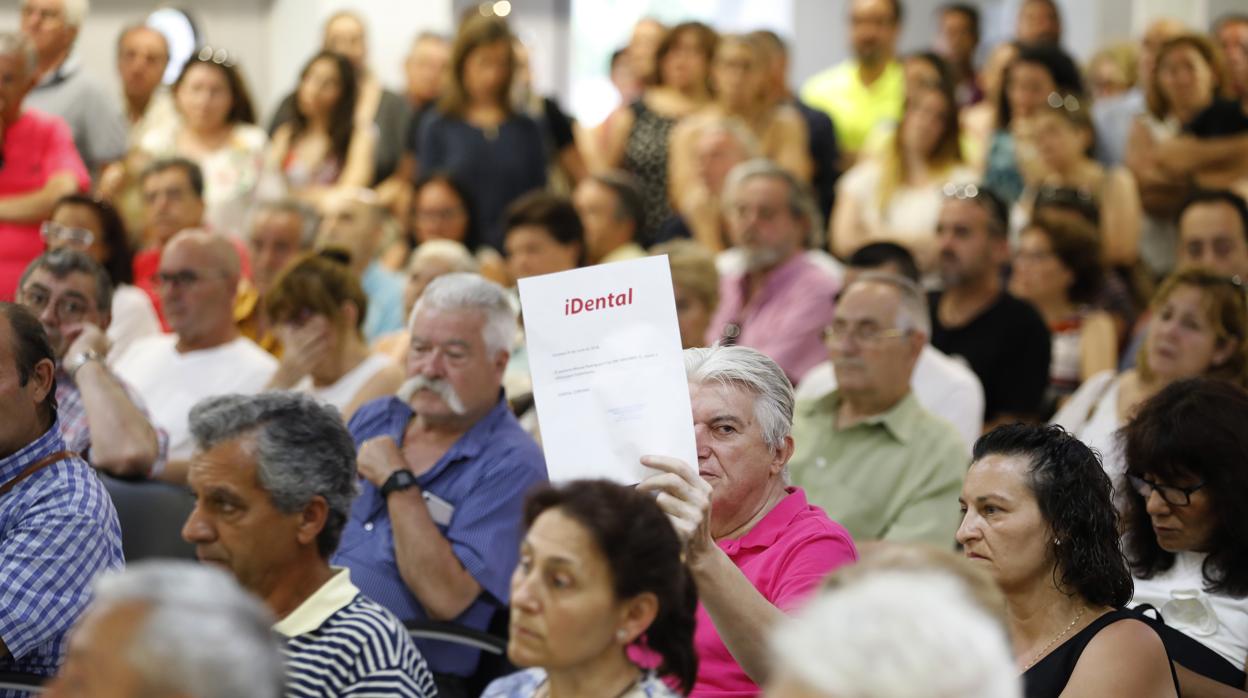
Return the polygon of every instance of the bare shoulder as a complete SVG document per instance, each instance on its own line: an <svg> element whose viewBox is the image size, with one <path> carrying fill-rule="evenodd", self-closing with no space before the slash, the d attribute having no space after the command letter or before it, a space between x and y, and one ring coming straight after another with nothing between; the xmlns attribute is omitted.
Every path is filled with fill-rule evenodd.
<svg viewBox="0 0 1248 698"><path fill-rule="evenodd" d="M1124 619L1110 624L1095 635L1078 660L1069 682L1062 694L1063 698L1075 698L1085 696L1147 698L1172 698L1176 696L1168 655L1158 634L1142 620Z"/></svg>

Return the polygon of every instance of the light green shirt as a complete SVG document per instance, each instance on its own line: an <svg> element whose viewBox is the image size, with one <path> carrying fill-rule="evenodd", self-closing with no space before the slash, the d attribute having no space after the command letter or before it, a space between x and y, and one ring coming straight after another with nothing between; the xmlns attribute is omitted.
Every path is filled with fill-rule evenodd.
<svg viewBox="0 0 1248 698"><path fill-rule="evenodd" d="M788 466L793 484L805 489L809 502L824 509L828 516L849 530L855 541L881 540L927 543L951 549L960 517L958 499L968 463L967 450L953 425L923 409L911 392L888 411L841 430L834 425L841 392L835 391L817 400L797 403L793 433L797 449Z"/></svg>
<svg viewBox="0 0 1248 698"><path fill-rule="evenodd" d="M880 76L869 86L860 82L858 61L850 59L811 77L805 84L801 93L802 100L811 106L827 113L834 123L838 144L841 150L855 152L861 149L869 134L878 123L886 121L899 122L903 113L905 84L902 65L896 61L890 62Z"/></svg>

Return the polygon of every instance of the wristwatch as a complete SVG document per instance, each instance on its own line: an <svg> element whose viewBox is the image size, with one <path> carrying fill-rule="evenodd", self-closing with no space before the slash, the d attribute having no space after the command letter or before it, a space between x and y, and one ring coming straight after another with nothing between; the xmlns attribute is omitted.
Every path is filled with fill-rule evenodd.
<svg viewBox="0 0 1248 698"><path fill-rule="evenodd" d="M382 486L380 490L383 499L388 498L389 495L395 492L412 488L417 486L417 478L411 471L404 469L396 471L390 475Z"/></svg>
<svg viewBox="0 0 1248 698"><path fill-rule="evenodd" d="M78 370L89 361L98 361L104 358L101 354L94 349L88 349L67 360L64 367L71 378L75 376Z"/></svg>

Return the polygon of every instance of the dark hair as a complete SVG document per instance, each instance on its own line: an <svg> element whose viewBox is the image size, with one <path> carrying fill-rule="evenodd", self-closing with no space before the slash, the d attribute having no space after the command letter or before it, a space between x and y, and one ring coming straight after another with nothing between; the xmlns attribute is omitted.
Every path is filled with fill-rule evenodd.
<svg viewBox="0 0 1248 698"><path fill-rule="evenodd" d="M866 269L877 269L886 265L894 265L901 275L917 283L920 279L920 273L914 258L908 249L896 243L888 242L873 242L861 246L851 254L847 261L848 267Z"/></svg>
<svg viewBox="0 0 1248 698"><path fill-rule="evenodd" d="M75 193L63 197L54 204L50 217L62 206L75 205L90 208L100 223L103 241L109 255L103 265L114 286L133 283L133 252L124 223L116 209L108 202L85 195Z"/></svg>
<svg viewBox="0 0 1248 698"><path fill-rule="evenodd" d="M1045 185L1038 188L1032 208L1033 216L1039 216L1046 210L1058 215L1062 213L1071 213L1098 228L1101 222L1099 204L1095 196L1085 190L1071 187Z"/></svg>
<svg viewBox="0 0 1248 698"><path fill-rule="evenodd" d="M38 363L46 359L56 365L56 357L42 324L30 310L20 304L0 301L0 314L7 319L13 334L11 349L14 355L20 386L25 386L31 378ZM45 398L41 404L50 425L55 420L57 411L55 373L53 381Z"/></svg>
<svg viewBox="0 0 1248 698"><path fill-rule="evenodd" d="M63 279L71 273L81 273L91 276L95 284L95 301L97 310L106 313L111 313L113 285L106 270L85 252L68 248L58 248L44 253L30 262L21 276L18 285L19 289L23 288L29 278L36 270L45 269L56 279Z"/></svg>
<svg viewBox="0 0 1248 698"><path fill-rule="evenodd" d="M554 509L574 520L589 532L609 566L615 599L623 600L648 592L658 597L658 612L653 622L641 637L641 643L658 654L662 660L657 672L675 677L683 693L693 687L697 673L698 657L693 645L697 599L695 583L683 560L683 547L667 517L651 497L632 488L603 480L578 480L559 486L545 486L529 495L525 505L524 522L527 530L544 511Z"/></svg>
<svg viewBox="0 0 1248 698"><path fill-rule="evenodd" d="M1229 206L1236 212L1241 224L1241 232L1248 241L1248 204L1243 197L1230 190L1222 189L1196 189L1182 203L1175 218L1176 223L1180 221L1187 210L1194 205L1221 204Z"/></svg>
<svg viewBox="0 0 1248 698"><path fill-rule="evenodd" d="M930 50L915 51L904 56L902 60L921 60L936 70L939 77L939 84L930 86L952 95L955 89L955 81L952 68L947 60L939 54Z"/></svg>
<svg viewBox="0 0 1248 698"><path fill-rule="evenodd" d="M1022 231L1035 230L1043 234L1049 243L1052 253L1074 278L1067 294L1069 300L1077 304L1091 304L1097 297L1103 285L1106 273L1102 261L1100 234L1094 226L1078 218L1067 216L1039 214L1034 217Z"/></svg>
<svg viewBox="0 0 1248 698"><path fill-rule="evenodd" d="M618 63L627 57L627 47L622 47L614 50L611 54L608 66L609 70L613 70Z"/></svg>
<svg viewBox="0 0 1248 698"><path fill-rule="evenodd" d="M1053 80L1056 92L1060 94L1084 94L1082 74L1074 60L1059 46L1047 44L1019 44L1018 53L1006 69L998 105L998 128L1005 129L1009 127L1012 115L1008 97L1008 86L1014 67L1022 63L1032 63L1041 66Z"/></svg>
<svg viewBox="0 0 1248 698"><path fill-rule="evenodd" d="M981 17L978 8L973 5L965 3L946 3L939 8L938 12L943 15L950 13L960 14L966 17L970 23L972 32L977 42L979 41L981 34Z"/></svg>
<svg viewBox="0 0 1248 698"><path fill-rule="evenodd" d="M149 177L171 169L178 169L182 170L187 179L194 194L202 200L204 195L204 179L202 171L198 164L187 158L180 156L175 156L156 160L144 167L140 174L139 180L142 185Z"/></svg>
<svg viewBox="0 0 1248 698"><path fill-rule="evenodd" d="M647 85L662 85L662 63L682 35L686 33L692 33L697 37L708 68L706 78L708 82L706 86L709 92L709 66L713 58L718 42L718 34L709 26L701 22L692 21L678 24L670 28L664 35L656 49L654 63L654 74L644 77Z"/></svg>
<svg viewBox="0 0 1248 698"><path fill-rule="evenodd" d="M226 122L232 125L240 123L255 124L256 120L254 107L248 90L240 72L229 58L217 60L226 53L220 50L214 52L205 46L187 60L171 88L176 91L192 67L199 65L203 65L215 68L224 75L231 94L231 106L226 116Z"/></svg>
<svg viewBox="0 0 1248 698"><path fill-rule="evenodd" d="M888 4L891 6L894 23L893 21L894 26L899 26L903 20L904 10L901 0L888 0ZM852 7L852 0L849 0L849 3Z"/></svg>
<svg viewBox="0 0 1248 698"><path fill-rule="evenodd" d="M354 68L347 58L338 53L322 50L312 57L304 66L300 74L300 85L314 64L321 60L329 60L338 71L341 88L339 98L331 110L329 122L329 133L331 144L331 152L338 160L340 167L345 166L347 155L355 128L355 113L358 94L357 76ZM292 122L291 144L308 129L309 121L308 116L302 112L296 92ZM350 13L340 13L340 16L355 16Z"/></svg>
<svg viewBox="0 0 1248 698"><path fill-rule="evenodd" d="M1054 537L1051 551L1056 561L1054 581L1058 589L1069 595L1079 594L1090 604L1121 608L1133 597L1133 582L1120 546L1111 482L1095 452L1059 426L1017 424L999 427L979 438L973 449L973 462L991 455L1026 457L1030 462L1028 484Z"/></svg>
<svg viewBox="0 0 1248 698"><path fill-rule="evenodd" d="M359 280L350 270L350 254L342 255L340 248L331 247L319 252L307 252L289 262L273 281L272 287L263 299L267 315L275 323L290 321L305 311L326 316L336 326L340 326L342 319L342 304L350 301L357 309L354 331L359 332L363 326L367 310L368 299Z"/></svg>
<svg viewBox="0 0 1248 698"><path fill-rule="evenodd" d="M630 173L620 170L611 170L593 174L590 178L595 182L611 190L616 197L615 218L619 220L625 220L634 222L634 239L646 239L643 228L645 220L645 204L640 192L640 186L636 178Z"/></svg>
<svg viewBox="0 0 1248 698"><path fill-rule="evenodd" d="M789 51L788 46L784 39L776 32L770 29L758 29L749 33L749 37L753 40L767 45L769 50L787 58Z"/></svg>
<svg viewBox="0 0 1248 698"><path fill-rule="evenodd" d="M515 60L513 45L515 38L505 20L495 16L482 16L472 9L461 24L453 43L450 61L450 79L437 107L444 114L455 117L462 117L468 107L469 99L464 83L464 74L466 62L470 54L480 48L502 42L508 46L508 61L507 78L500 87L497 99L499 108L510 114L512 108L510 92L514 76Z"/></svg>
<svg viewBox="0 0 1248 698"><path fill-rule="evenodd" d="M438 183L445 185L453 191L459 199L466 217L465 238L462 243L470 250L475 249L478 244L473 213L473 199L470 191L459 179L455 174L447 170L436 170L420 177L414 184L412 191L412 210L414 214L416 202L422 189L429 184ZM412 237L411 243L413 247L419 242Z"/></svg>
<svg viewBox="0 0 1248 698"><path fill-rule="evenodd" d="M516 227L533 226L544 228L556 242L563 246L577 245L578 249L577 265L582 266L585 262L586 248L583 229L580 219L575 209L567 198L536 189L511 203L504 212L503 218L504 240Z"/></svg>
<svg viewBox="0 0 1248 698"><path fill-rule="evenodd" d="M1169 483L1190 476L1205 484L1201 491L1209 498L1212 513L1217 523L1205 547L1209 551L1202 568L1206 591L1241 597L1248 596L1248 467L1248 428L1248 392L1238 386L1216 379L1199 377L1174 382L1144 403L1134 417L1119 431L1129 475L1140 477L1151 475ZM1173 567L1175 554L1162 549L1156 539L1144 497L1128 486L1125 515L1127 530L1125 545L1130 565L1137 576L1146 580Z"/></svg>

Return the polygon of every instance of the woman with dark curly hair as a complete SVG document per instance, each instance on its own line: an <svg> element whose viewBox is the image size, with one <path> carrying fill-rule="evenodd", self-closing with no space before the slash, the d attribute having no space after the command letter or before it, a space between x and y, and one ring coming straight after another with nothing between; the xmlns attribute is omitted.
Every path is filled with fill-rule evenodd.
<svg viewBox="0 0 1248 698"><path fill-rule="evenodd" d="M1157 632L1124 608L1132 594L1132 580L1119 546L1116 511L1111 498L1111 484L1094 452L1062 428L1019 424L996 429L977 440L959 501L965 514L956 536L968 558L987 569L1006 595L1008 625L1027 698L1056 698L1061 695L1143 698L1177 697L1177 681L1171 672L1168 654Z"/></svg>
<svg viewBox="0 0 1248 698"><path fill-rule="evenodd" d="M1127 476L1132 487L1127 496L1125 546L1135 579L1134 605L1148 604L1157 609L1165 622L1215 653L1214 666L1190 664L1182 653L1175 652L1175 660L1193 670L1241 689L1248 688L1243 670L1248 658L1248 467L1248 391L1227 382L1204 377L1174 383L1148 401L1121 432L1127 463ZM1185 690L1190 680L1183 678Z"/></svg>
<svg viewBox="0 0 1248 698"><path fill-rule="evenodd" d="M511 584L511 608L508 658L525 670L495 681L485 691L482 698L561 698L578 695L614 696L618 698L674 698L693 687L698 662L693 643L697 594L691 575L682 560L682 542L653 497L633 488L599 480L583 480L535 491L526 502L524 522L527 529ZM683 692L677 695L659 676L668 676ZM652 670L638 666L633 657L645 657Z"/></svg>

